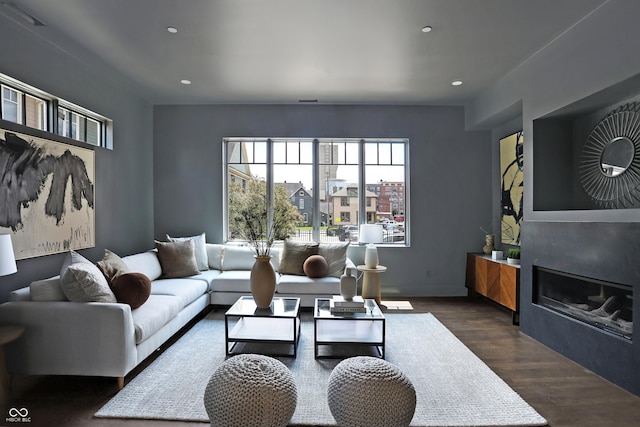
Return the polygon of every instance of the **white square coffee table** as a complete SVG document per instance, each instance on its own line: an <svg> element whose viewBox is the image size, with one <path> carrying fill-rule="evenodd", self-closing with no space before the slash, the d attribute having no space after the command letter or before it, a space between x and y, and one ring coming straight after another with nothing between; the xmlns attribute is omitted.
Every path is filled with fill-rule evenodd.
<svg viewBox="0 0 640 427"><path fill-rule="evenodd" d="M385 317L374 299L365 299L366 312L358 313L332 313L330 307L330 298L316 298L314 312L314 352L315 358L328 357L334 356L319 356L319 346L335 346L360 345L371 346L375 348L379 357L385 359Z"/></svg>
<svg viewBox="0 0 640 427"><path fill-rule="evenodd" d="M234 350L237 344L242 342L263 343L280 343L293 345L293 354L288 355L296 358L300 332L300 299L296 297L274 297L270 307L265 309L258 308L252 296L242 296L225 312L225 346L227 355L234 354Z"/></svg>

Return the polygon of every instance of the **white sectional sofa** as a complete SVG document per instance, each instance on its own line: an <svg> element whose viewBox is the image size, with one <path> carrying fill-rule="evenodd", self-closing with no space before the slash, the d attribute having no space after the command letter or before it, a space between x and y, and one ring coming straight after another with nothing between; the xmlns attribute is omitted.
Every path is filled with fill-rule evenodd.
<svg viewBox="0 0 640 427"><path fill-rule="evenodd" d="M7 372L14 374L53 375L75 375L117 377L120 389L124 384L124 376L210 305L232 305L241 295L250 295L249 275L254 262L253 251L247 247L206 243L208 269L187 277L163 278L163 272L157 251L153 250L128 256L122 258L130 271L144 274L151 280L151 291L146 302L134 310L129 304L116 302L70 302L60 290L60 275L11 292L9 301L0 305L0 324L24 326L25 332L21 338L5 346ZM303 275L277 274L276 296L299 296L303 307L313 307L315 298L339 294L339 277L310 278ZM279 271L281 249L276 248L272 250L274 268ZM345 267L354 267L353 263L346 257ZM43 285L47 291L42 297Z"/></svg>

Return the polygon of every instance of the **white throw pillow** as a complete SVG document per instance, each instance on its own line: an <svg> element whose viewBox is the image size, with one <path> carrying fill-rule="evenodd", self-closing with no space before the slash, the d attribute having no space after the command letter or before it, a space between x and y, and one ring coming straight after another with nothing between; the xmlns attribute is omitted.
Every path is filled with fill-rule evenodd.
<svg viewBox="0 0 640 427"><path fill-rule="evenodd" d="M30 284L30 293L32 301L68 301L62 290L59 277L51 278L35 281Z"/></svg>
<svg viewBox="0 0 640 427"><path fill-rule="evenodd" d="M209 268L217 270L222 270L222 261L224 248L224 244L217 244L207 243L206 246L208 258Z"/></svg>
<svg viewBox="0 0 640 427"><path fill-rule="evenodd" d="M222 271L239 270L251 270L255 262L255 253L252 248L241 246L226 245L224 249L222 261Z"/></svg>
<svg viewBox="0 0 640 427"><path fill-rule="evenodd" d="M204 271L209 269L209 265L208 256L206 245L206 239L205 232L201 234L196 236L186 237L172 237L167 234L166 237L169 242L179 242L189 240L193 240L194 244L194 249L196 261L197 266L199 271Z"/></svg>
<svg viewBox="0 0 640 427"><path fill-rule="evenodd" d="M162 268L158 258L157 252L155 249L144 252L126 256L122 258L125 263L131 272L137 272L145 274L152 281L158 279L162 274Z"/></svg>
<svg viewBox="0 0 640 427"><path fill-rule="evenodd" d="M110 288L106 279L98 267L74 251L70 251L63 263L60 275L60 286L64 294L69 301L76 302L106 302L113 303L117 302L116 298Z"/></svg>

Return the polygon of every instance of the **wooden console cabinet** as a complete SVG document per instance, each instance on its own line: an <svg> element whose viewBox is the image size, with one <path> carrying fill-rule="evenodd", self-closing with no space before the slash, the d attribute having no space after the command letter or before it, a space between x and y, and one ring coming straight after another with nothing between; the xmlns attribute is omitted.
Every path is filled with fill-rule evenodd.
<svg viewBox="0 0 640 427"><path fill-rule="evenodd" d="M479 294L509 309L513 312L513 324L519 324L519 300L520 278L520 266L508 264L505 260L494 260L490 256L482 254L467 253L466 266L466 287L473 293Z"/></svg>

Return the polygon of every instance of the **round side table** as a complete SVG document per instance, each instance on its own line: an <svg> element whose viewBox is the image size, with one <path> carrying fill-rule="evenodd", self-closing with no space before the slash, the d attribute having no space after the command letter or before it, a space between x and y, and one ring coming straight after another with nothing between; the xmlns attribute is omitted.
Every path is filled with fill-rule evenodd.
<svg viewBox="0 0 640 427"><path fill-rule="evenodd" d="M358 265L356 270L363 272L362 297L366 299L375 299L379 305L381 302L380 274L387 270L386 266L379 265L375 268L369 268L365 265Z"/></svg>
<svg viewBox="0 0 640 427"><path fill-rule="evenodd" d="M7 408L9 401L9 384L4 352L4 345L18 339L24 332L24 327L18 326L0 326L0 406L1 414L6 414Z"/></svg>

